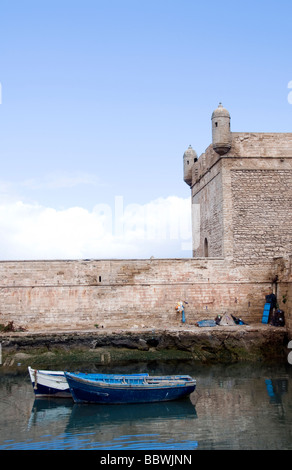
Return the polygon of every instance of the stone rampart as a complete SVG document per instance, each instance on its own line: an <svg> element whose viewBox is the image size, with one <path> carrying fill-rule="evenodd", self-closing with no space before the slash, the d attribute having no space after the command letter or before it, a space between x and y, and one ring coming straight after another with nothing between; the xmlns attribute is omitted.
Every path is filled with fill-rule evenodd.
<svg viewBox="0 0 292 470"><path fill-rule="evenodd" d="M70 329L103 328L161 328L178 327L181 323L181 315L174 309L178 301L186 301L186 324L194 324L201 319L214 319L216 315L226 312L239 316L249 323L261 322L265 296L272 291L278 264L262 263L254 267L239 266L223 259L199 258L185 259L111 260L49 261L22 261L0 262L0 324L7 324L12 321L15 328L22 327L29 331L42 331L52 329ZM288 287L286 274L285 281Z"/></svg>

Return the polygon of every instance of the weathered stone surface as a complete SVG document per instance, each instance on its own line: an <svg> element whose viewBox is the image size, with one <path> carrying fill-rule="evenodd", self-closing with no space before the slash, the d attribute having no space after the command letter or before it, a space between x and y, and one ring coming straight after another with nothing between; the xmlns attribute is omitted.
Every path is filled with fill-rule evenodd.
<svg viewBox="0 0 292 470"><path fill-rule="evenodd" d="M204 256L232 258L235 263L255 265L263 260L290 255L292 251L292 203L292 133L238 133L230 132L232 144L230 149L226 155L218 155L211 144L192 166L192 203L200 205L200 244L194 250L194 257L200 257ZM192 226L197 229L197 220ZM206 254L206 240L209 247Z"/></svg>
<svg viewBox="0 0 292 470"><path fill-rule="evenodd" d="M94 357L96 362L111 362L115 356L120 360L128 358L126 350L132 350L131 358L140 359L143 352L143 360L152 360L168 351L172 351L172 358L179 357L180 351L188 354L184 357L205 362L234 362L246 360L260 361L265 360L287 360L288 352L287 348L288 342L288 336L286 328L259 325L255 326L214 327L173 330L106 331L102 332L80 332L41 334L7 334L1 336L4 360L8 365L14 357L23 359L21 363L39 359L42 353L48 360L47 352L58 353L60 359L63 354L72 355L77 351L82 351L88 361ZM121 353L114 353L119 349Z"/></svg>
<svg viewBox="0 0 292 470"><path fill-rule="evenodd" d="M59 330L75 330L111 328L179 328L181 324L181 316L175 309L177 302L183 300L189 302L185 306L187 325L192 326L200 319L214 319L217 315L226 312L242 318L249 323L260 322L266 297L273 290L273 280L278 272L278 283L279 305L284 311L286 307L282 302L282 298L291 288L291 265L285 260L278 262L261 262L254 266L246 265L239 266L228 259L201 259L104 260L93 260L85 262L73 261L36 261L0 262L0 324L6 325L11 321L16 329L23 328L31 332ZM92 275L101 280L97 285L92 285Z"/></svg>

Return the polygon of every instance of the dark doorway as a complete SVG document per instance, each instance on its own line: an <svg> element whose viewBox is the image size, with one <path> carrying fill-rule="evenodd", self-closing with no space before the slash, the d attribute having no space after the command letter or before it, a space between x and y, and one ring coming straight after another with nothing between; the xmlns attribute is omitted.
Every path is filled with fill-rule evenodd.
<svg viewBox="0 0 292 470"><path fill-rule="evenodd" d="M207 238L205 238L204 243L204 256L207 257L208 257L208 242Z"/></svg>

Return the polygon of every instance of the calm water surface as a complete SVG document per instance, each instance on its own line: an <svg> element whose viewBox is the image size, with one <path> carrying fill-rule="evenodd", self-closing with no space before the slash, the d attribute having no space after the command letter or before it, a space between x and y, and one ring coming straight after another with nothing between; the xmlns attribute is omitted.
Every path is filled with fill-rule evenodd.
<svg viewBox="0 0 292 470"><path fill-rule="evenodd" d="M174 402L139 405L76 405L69 399L35 399L27 371L21 367L13 372L0 367L0 450L54 450L59 449L142 450L253 449L257 450L268 449L292 450L292 366L288 364L276 365L264 365L248 364L203 366L192 362L182 363L173 362L162 364L152 363L134 364L106 369L83 367L86 371L136 373L144 371L155 374L188 373L197 379L197 389L189 398Z"/></svg>

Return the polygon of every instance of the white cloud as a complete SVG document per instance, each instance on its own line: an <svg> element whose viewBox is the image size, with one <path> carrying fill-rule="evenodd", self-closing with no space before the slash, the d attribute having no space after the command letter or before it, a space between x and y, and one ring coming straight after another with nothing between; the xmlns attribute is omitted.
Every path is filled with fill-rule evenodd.
<svg viewBox="0 0 292 470"><path fill-rule="evenodd" d="M147 258L151 256L160 257L179 257L192 255L182 249L183 243L191 241L191 207L190 200L173 196L165 198L160 198L144 205L132 204L124 206L122 197L116 197L114 207L104 204L96 205L92 211L79 207L74 207L64 210L59 210L34 204L29 204L19 201L11 201L3 200L0 204L0 235L1 239L0 254L0 260L29 259L78 259L93 258L97 259L112 258Z"/></svg>

